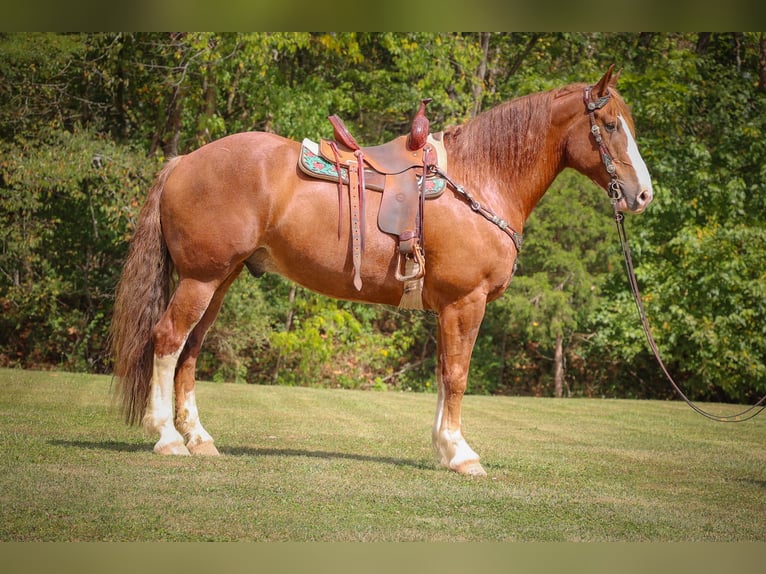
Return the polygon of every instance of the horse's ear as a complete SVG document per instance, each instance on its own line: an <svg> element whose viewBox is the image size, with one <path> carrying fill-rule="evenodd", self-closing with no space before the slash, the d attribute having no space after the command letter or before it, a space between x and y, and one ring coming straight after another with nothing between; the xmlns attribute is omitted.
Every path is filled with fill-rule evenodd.
<svg viewBox="0 0 766 574"><path fill-rule="evenodd" d="M616 89L618 81L623 71L623 68L620 68L612 77L608 86Z"/></svg>
<svg viewBox="0 0 766 574"><path fill-rule="evenodd" d="M594 91L597 97L607 96L609 87L616 87L616 83L622 70L613 76L614 65L612 63L604 75L596 85Z"/></svg>

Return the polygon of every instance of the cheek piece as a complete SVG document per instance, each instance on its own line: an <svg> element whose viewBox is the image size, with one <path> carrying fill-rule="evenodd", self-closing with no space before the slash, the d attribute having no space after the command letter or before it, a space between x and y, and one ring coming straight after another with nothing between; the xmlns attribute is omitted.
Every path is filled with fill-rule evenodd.
<svg viewBox="0 0 766 574"><path fill-rule="evenodd" d="M605 168L610 177L610 181L607 187L607 193L613 204L621 200L623 197L622 189L617 179L616 172L616 168L612 156L603 140L600 129L595 119L595 110L603 108L607 104L611 97L608 93L595 101L590 100L593 86L587 86L584 91L583 99L589 116L591 127L590 131L599 147L599 152Z"/></svg>

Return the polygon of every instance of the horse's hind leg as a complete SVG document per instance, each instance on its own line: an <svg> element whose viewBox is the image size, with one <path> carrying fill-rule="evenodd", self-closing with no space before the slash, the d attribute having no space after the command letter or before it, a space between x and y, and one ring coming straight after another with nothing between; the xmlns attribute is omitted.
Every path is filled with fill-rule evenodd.
<svg viewBox="0 0 766 574"><path fill-rule="evenodd" d="M191 454L200 455L219 455L218 451L214 444L213 439L201 424L195 396L195 378L196 364L205 335L217 316L229 287L239 274L242 268L240 265L217 289L206 311L189 336L177 366L175 378L175 396L176 404L175 427L185 438L187 447Z"/></svg>
<svg viewBox="0 0 766 574"><path fill-rule="evenodd" d="M173 418L173 402L174 380L177 365L189 335L204 315L218 285L217 283L206 283L189 279L181 279L166 311L154 329L152 334L154 345L154 365L149 398L143 422L145 430L159 433L160 437L154 448L155 452L162 454L189 454L182 435L175 428Z"/></svg>

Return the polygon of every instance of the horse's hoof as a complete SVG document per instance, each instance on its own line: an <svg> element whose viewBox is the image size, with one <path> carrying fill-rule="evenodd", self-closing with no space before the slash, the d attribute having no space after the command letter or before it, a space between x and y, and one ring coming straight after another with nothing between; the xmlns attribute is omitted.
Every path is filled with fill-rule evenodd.
<svg viewBox="0 0 766 574"><path fill-rule="evenodd" d="M189 443L187 446L189 450L192 455L213 456L219 456L219 452L212 440L208 441L201 442L194 444Z"/></svg>
<svg viewBox="0 0 766 574"><path fill-rule="evenodd" d="M157 453L163 455L190 455L189 449L181 442L173 442L162 445L155 445L154 450Z"/></svg>
<svg viewBox="0 0 766 574"><path fill-rule="evenodd" d="M472 476L488 476L482 465L477 461L466 461L457 466L454 470L460 474Z"/></svg>

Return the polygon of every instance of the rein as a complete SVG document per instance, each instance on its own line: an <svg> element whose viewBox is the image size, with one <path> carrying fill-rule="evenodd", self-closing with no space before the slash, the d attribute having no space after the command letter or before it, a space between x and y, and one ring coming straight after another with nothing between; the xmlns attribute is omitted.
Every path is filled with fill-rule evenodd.
<svg viewBox="0 0 766 574"><path fill-rule="evenodd" d="M627 236L624 225L624 216L616 208L613 200L614 217L623 253L627 273L632 293L643 329L651 349L661 369L675 391L692 409L706 418L719 422L742 422L752 419L766 409L766 394L752 406L736 414L730 415L718 415L710 413L700 408L685 395L669 373L661 357L651 331L643 304L634 270Z"/></svg>
<svg viewBox="0 0 766 574"><path fill-rule="evenodd" d="M602 139L599 126L595 122L595 110L600 109L609 101L611 95L607 94L595 101L591 101L592 86L587 86L584 91L584 100L591 124L591 131L599 147L599 151L605 168L611 179L608 188L607 192L612 202L614 217L623 254L627 274L633 297L645 335L655 358L664 374L677 394L684 400L688 406L701 415L716 422L742 422L752 419L766 409L766 394L752 406L736 414L730 415L718 415L705 411L688 398L671 376L666 367L653 337L643 303L635 273L626 231L624 225L624 215L618 211L616 204L622 197L622 191L617 180L616 171L611 154Z"/></svg>

